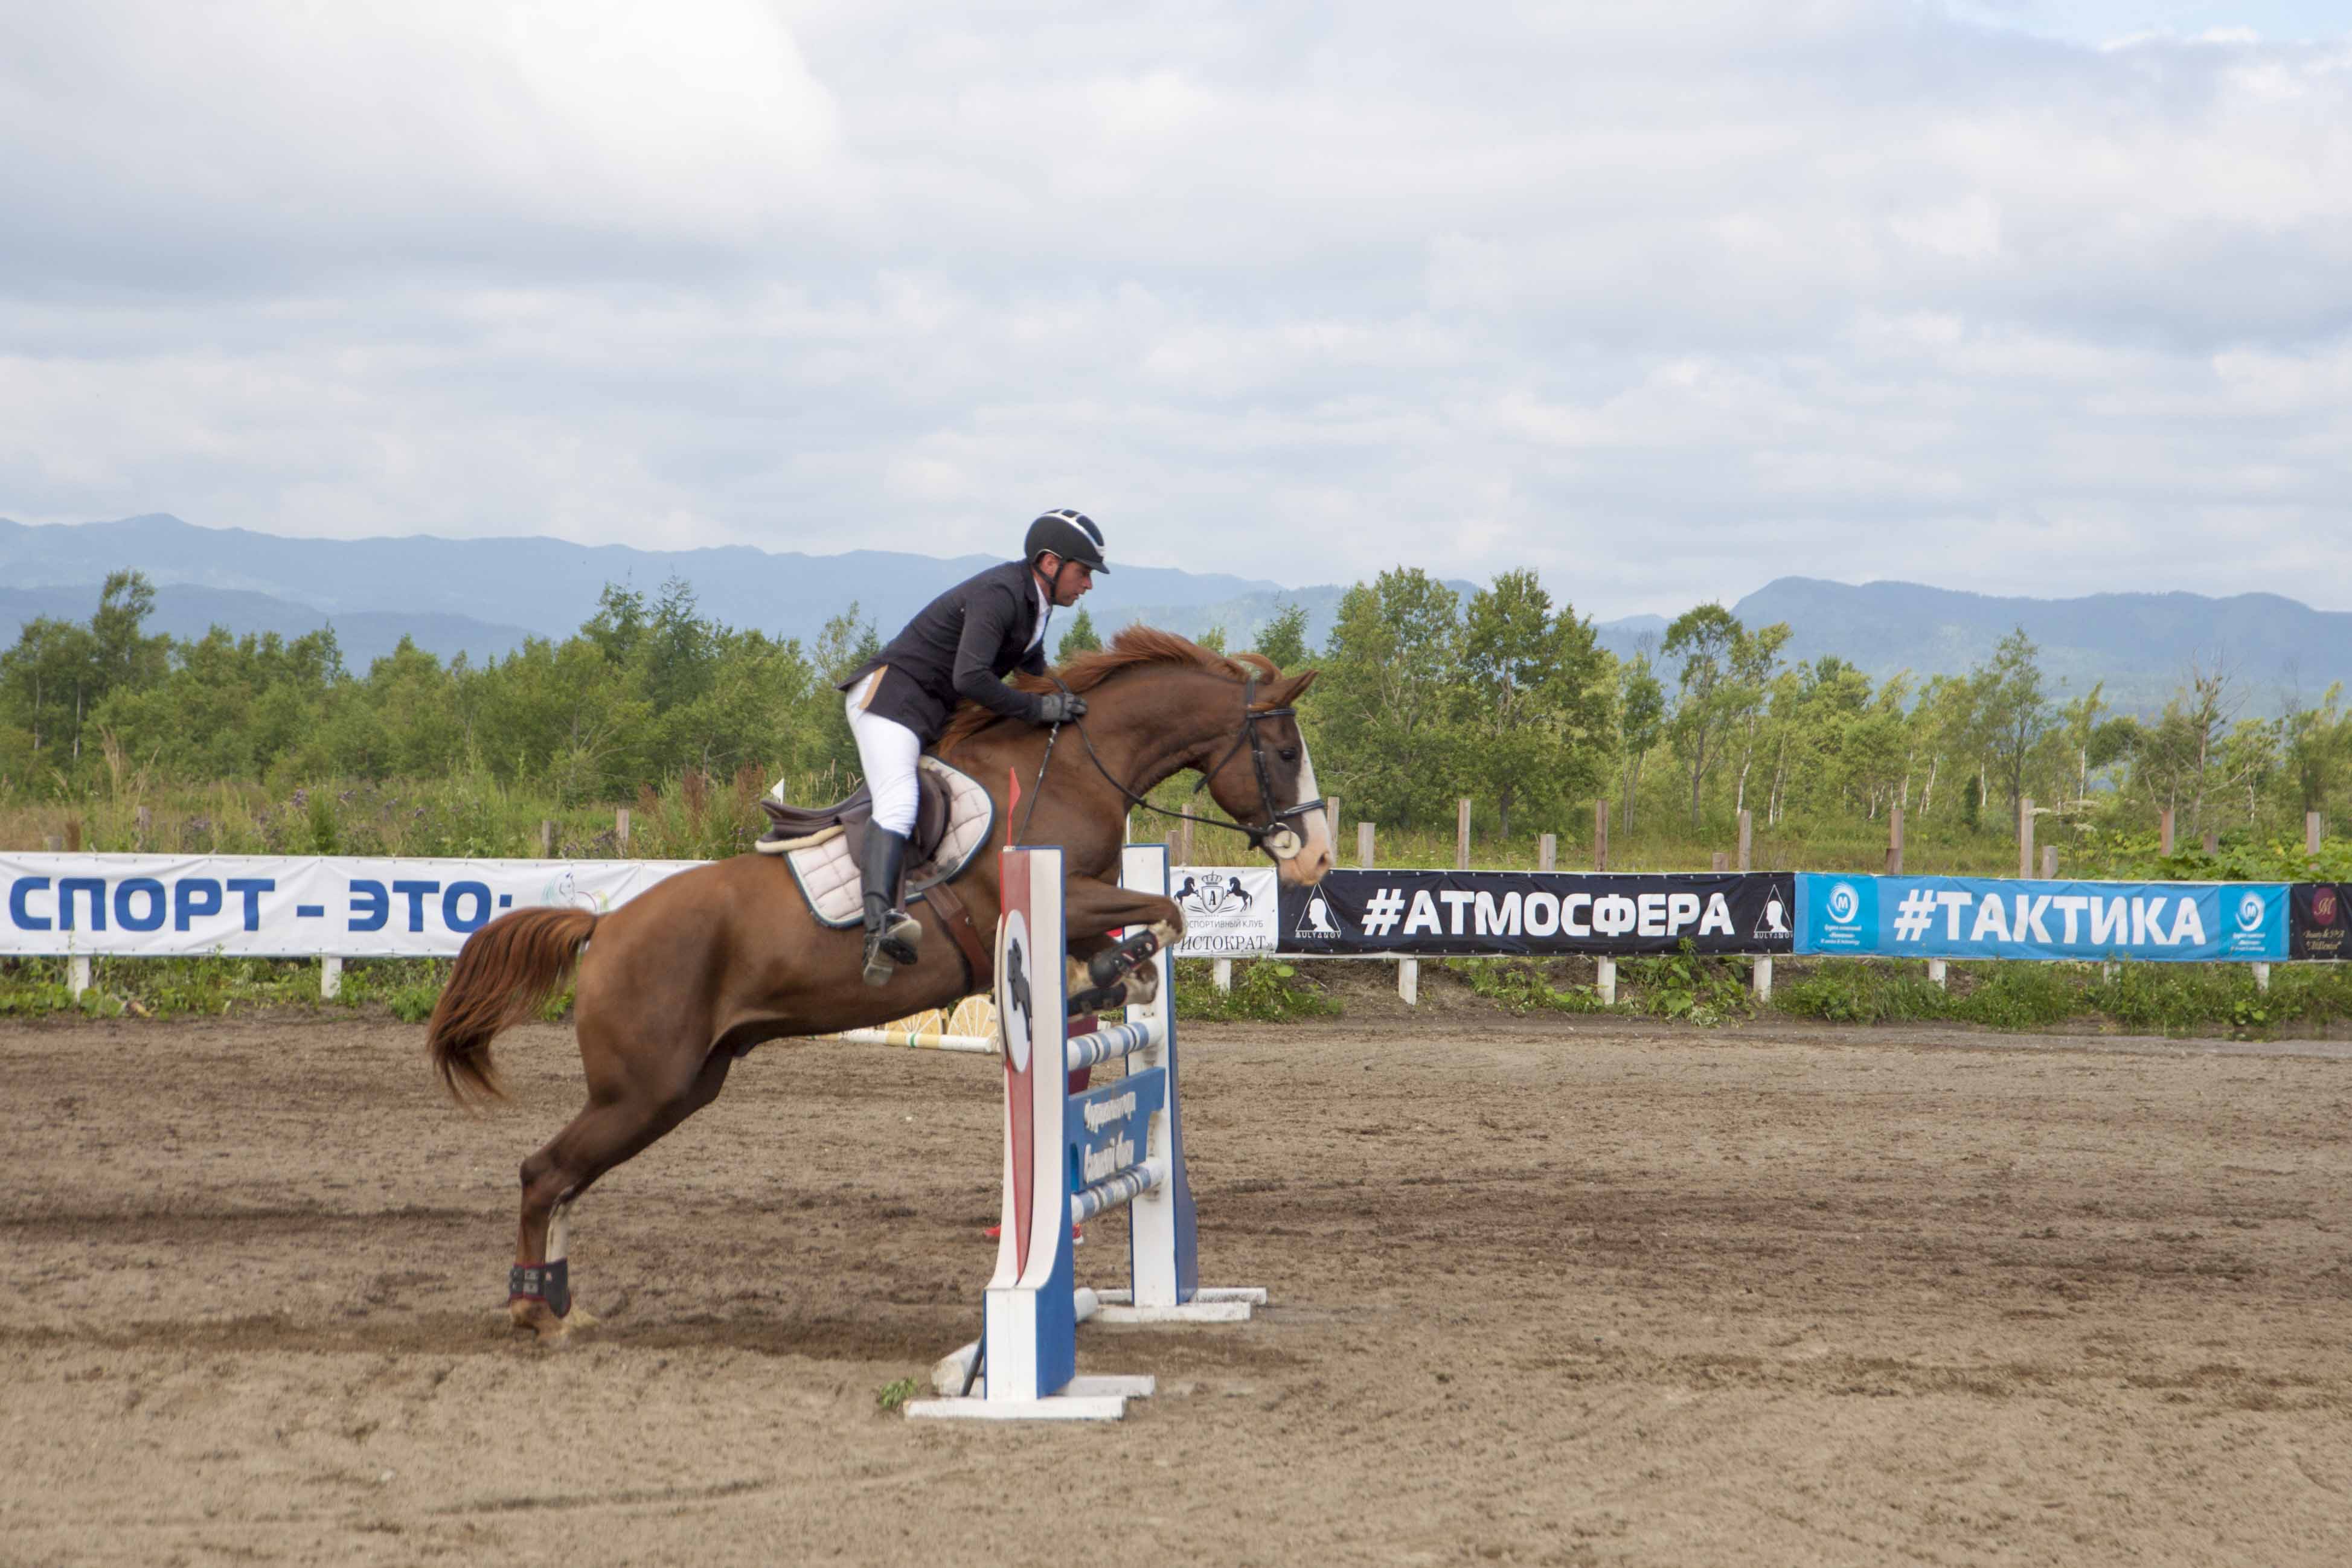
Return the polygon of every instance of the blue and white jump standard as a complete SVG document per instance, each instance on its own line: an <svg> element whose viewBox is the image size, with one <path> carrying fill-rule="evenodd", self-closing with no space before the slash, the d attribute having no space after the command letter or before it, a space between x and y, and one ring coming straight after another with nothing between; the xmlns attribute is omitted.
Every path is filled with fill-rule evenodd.
<svg viewBox="0 0 2352 1568"><path fill-rule="evenodd" d="M1006 1086L1003 1216L995 1272L986 1291L983 1339L950 1354L932 1372L941 1398L908 1402L909 1418L1118 1419L1129 1398L1151 1395L1153 1376L1078 1376L1075 1365L1078 1322L1241 1322L1267 1299L1264 1290L1198 1287L1196 1219L1185 1169L1179 1113L1171 955L1154 956L1160 984L1154 1000L1127 1006L1127 1023L1073 1037L1066 1034L1063 855L1055 847L1003 851L995 995ZM1074 1285L1072 1225L1124 1204L1130 1210L1130 1290L1100 1292ZM1125 848L1122 885L1164 893L1169 882L1165 846L1148 844ZM1067 1092L1067 1072L1116 1056L1127 1059L1125 1077L1074 1095ZM982 1375L971 1373L984 1344Z"/></svg>

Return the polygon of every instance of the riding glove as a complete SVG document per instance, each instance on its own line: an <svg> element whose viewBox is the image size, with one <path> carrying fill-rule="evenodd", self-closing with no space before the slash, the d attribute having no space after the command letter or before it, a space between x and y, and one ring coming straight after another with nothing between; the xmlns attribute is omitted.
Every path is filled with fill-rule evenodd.
<svg viewBox="0 0 2352 1568"><path fill-rule="evenodd" d="M1073 694L1057 692L1040 695L1035 712L1034 722L1043 725L1058 725L1082 717L1087 710L1084 698Z"/></svg>

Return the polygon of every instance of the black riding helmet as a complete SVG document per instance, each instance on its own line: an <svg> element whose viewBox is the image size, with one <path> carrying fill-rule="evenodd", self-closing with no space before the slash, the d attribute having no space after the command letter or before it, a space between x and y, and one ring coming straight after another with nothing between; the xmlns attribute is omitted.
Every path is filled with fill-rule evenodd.
<svg viewBox="0 0 2352 1568"><path fill-rule="evenodd" d="M1098 575L1109 571L1103 556L1104 537L1099 528L1087 516L1072 508L1063 508L1039 516L1029 527L1024 542L1024 559L1034 563L1042 552L1051 551L1065 560L1081 563Z"/></svg>

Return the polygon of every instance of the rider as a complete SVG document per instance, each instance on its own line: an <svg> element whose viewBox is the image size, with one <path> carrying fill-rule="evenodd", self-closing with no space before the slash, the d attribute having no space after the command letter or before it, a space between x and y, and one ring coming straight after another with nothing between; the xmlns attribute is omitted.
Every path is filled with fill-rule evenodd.
<svg viewBox="0 0 2352 1568"><path fill-rule="evenodd" d="M1063 692L1035 694L1014 690L1003 678L1015 669L1041 674L1047 666L1045 634L1053 607L1074 605L1107 568L1101 530L1088 517L1067 507L1037 517L1026 531L1024 559L988 569L937 597L876 655L840 685L875 810L859 866L864 892L866 982L887 986L895 966L916 963L921 929L901 904L907 846L918 818L918 758L943 731L960 699L970 699L1003 715L1039 725L1066 723L1087 711L1083 698Z"/></svg>

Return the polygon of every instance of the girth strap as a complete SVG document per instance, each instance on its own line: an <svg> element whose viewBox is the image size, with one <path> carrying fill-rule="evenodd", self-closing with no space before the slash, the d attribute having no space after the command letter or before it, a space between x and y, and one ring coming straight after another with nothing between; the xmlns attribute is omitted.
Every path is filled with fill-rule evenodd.
<svg viewBox="0 0 2352 1568"><path fill-rule="evenodd" d="M940 926L955 944L964 967L966 996L992 988L993 984L992 956L980 934L967 906L949 883L941 883L925 889L915 897L930 904L938 915Z"/></svg>

